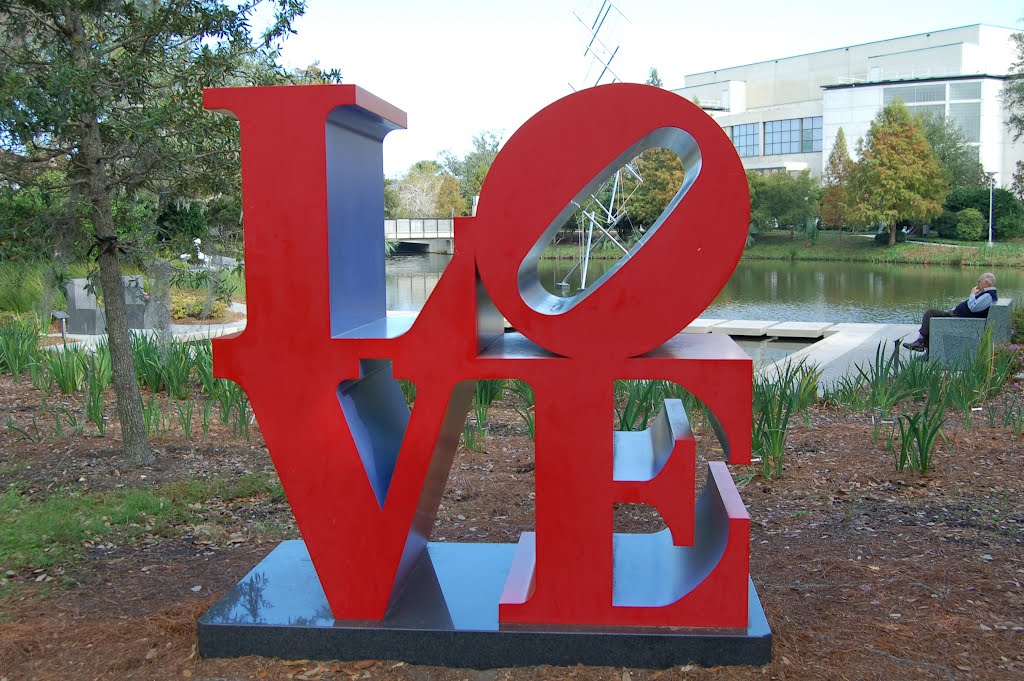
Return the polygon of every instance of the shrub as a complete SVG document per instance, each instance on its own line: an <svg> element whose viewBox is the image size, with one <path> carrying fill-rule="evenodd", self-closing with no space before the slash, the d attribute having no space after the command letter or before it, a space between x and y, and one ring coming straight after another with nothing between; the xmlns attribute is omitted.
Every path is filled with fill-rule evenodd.
<svg viewBox="0 0 1024 681"><path fill-rule="evenodd" d="M956 231L955 238L962 240L967 240L976 241L982 238L982 234L986 224L985 218L980 211L974 208L967 208L956 212Z"/></svg>
<svg viewBox="0 0 1024 681"><path fill-rule="evenodd" d="M188 317L202 319L222 316L227 310L227 303L217 298L212 298L203 290L171 289L171 315L173 319L180 319Z"/></svg>

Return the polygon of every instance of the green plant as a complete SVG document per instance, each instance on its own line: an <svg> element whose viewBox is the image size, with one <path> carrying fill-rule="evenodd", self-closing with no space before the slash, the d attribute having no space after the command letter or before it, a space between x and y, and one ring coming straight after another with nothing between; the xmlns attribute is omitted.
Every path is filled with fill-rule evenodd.
<svg viewBox="0 0 1024 681"><path fill-rule="evenodd" d="M416 387L414 383L406 379L399 379L399 385L406 403L411 407L415 401L416 395Z"/></svg>
<svg viewBox="0 0 1024 681"><path fill-rule="evenodd" d="M36 418L34 414L31 417L32 424L31 429L31 433L28 429L20 427L9 413L6 419L6 429L13 434L18 434L27 441L32 442L38 442L42 441L43 437L37 425Z"/></svg>
<svg viewBox="0 0 1024 681"><path fill-rule="evenodd" d="M474 413L477 423L481 426L486 425L488 418L488 413L491 403L496 399L500 399L504 386L504 381L499 379L480 379L476 381L473 402Z"/></svg>
<svg viewBox="0 0 1024 681"><path fill-rule="evenodd" d="M102 362L99 358L99 351L87 364L87 375L85 409L86 417L95 425L100 436L105 435L105 421L104 414L106 385L103 381L102 371ZM109 373L106 379L109 383ZM109 363L106 370L109 371Z"/></svg>
<svg viewBox="0 0 1024 681"><path fill-rule="evenodd" d="M535 437L535 396L532 387L527 382L517 379L507 381L506 388L515 398L512 402L512 408L520 417L526 426L528 435L532 441Z"/></svg>
<svg viewBox="0 0 1024 681"><path fill-rule="evenodd" d="M941 364L928 361L923 358L914 358L902 363L896 377L896 386L898 391L906 393L911 399L918 400L922 399L932 402L943 402L948 384L946 374Z"/></svg>
<svg viewBox="0 0 1024 681"><path fill-rule="evenodd" d="M1002 426L1011 429L1015 436L1020 437L1024 429L1024 405L1015 394L1012 398L1008 397L1004 400L1002 420Z"/></svg>
<svg viewBox="0 0 1024 681"><path fill-rule="evenodd" d="M10 373L16 381L20 381L21 374L25 372L36 359L38 355L38 348L39 336L34 324L19 320L15 322L0 325L0 371Z"/></svg>
<svg viewBox="0 0 1024 681"><path fill-rule="evenodd" d="M209 435L213 406L213 402L209 400L203 399L203 406L201 425L204 437Z"/></svg>
<svg viewBox="0 0 1024 681"><path fill-rule="evenodd" d="M212 345L211 341L205 340L190 344L196 374L203 391L208 395L212 396L216 388L216 379L213 370Z"/></svg>
<svg viewBox="0 0 1024 681"><path fill-rule="evenodd" d="M143 410L144 420L147 436L155 436L159 435L162 429L162 415L159 401L155 395L151 395L145 404Z"/></svg>
<svg viewBox="0 0 1024 681"><path fill-rule="evenodd" d="M465 424L463 432L463 441L466 449L476 452L484 452L486 443L487 430L479 425L471 424Z"/></svg>
<svg viewBox="0 0 1024 681"><path fill-rule="evenodd" d="M191 438L192 424L194 409L194 402L190 399L177 402L175 406L178 417L179 426L181 427L182 433L185 438Z"/></svg>
<svg viewBox="0 0 1024 681"><path fill-rule="evenodd" d="M823 399L826 403L833 404L848 412L854 412L863 411L867 404L865 391L859 377L844 375L835 380L829 385L824 386Z"/></svg>
<svg viewBox="0 0 1024 681"><path fill-rule="evenodd" d="M167 389L169 395L180 400L188 399L190 390L190 379L192 370L193 360L190 345L172 341L163 347L160 357L161 361L161 373L162 383Z"/></svg>
<svg viewBox="0 0 1024 681"><path fill-rule="evenodd" d="M132 333L131 338L133 360L139 384L147 388L154 393L158 392L164 386L164 374L160 354L160 348L155 338L147 334L141 333Z"/></svg>
<svg viewBox="0 0 1024 681"><path fill-rule="evenodd" d="M976 241L981 239L983 229L986 224L986 220L980 211L974 208L966 208L955 213L955 238L966 241Z"/></svg>
<svg viewBox="0 0 1024 681"><path fill-rule="evenodd" d="M54 350L43 353L41 357L51 379L64 394L72 394L82 389L86 381L86 369L88 361L88 354L79 348L68 347L62 350Z"/></svg>
<svg viewBox="0 0 1024 681"><path fill-rule="evenodd" d="M896 422L898 433L895 439L899 445L899 453L896 452L895 443L891 438L889 445L894 457L896 469L901 472L908 467L913 471L918 471L925 476L930 469L935 445L941 434L941 429L944 422L944 408L941 404L926 404L924 411L908 415L900 415Z"/></svg>
<svg viewBox="0 0 1024 681"><path fill-rule="evenodd" d="M878 411L882 419L887 418L893 408L908 395L908 391L900 387L895 379L900 370L899 346L895 344L892 353L886 354L885 344L879 343L876 349L874 361L867 366L857 365L856 369L860 382L865 386L867 393L867 406Z"/></svg>
<svg viewBox="0 0 1024 681"><path fill-rule="evenodd" d="M614 403L617 424L616 429L620 431L645 430L648 426L651 419L657 414L663 401L663 382L653 380L614 381Z"/></svg>

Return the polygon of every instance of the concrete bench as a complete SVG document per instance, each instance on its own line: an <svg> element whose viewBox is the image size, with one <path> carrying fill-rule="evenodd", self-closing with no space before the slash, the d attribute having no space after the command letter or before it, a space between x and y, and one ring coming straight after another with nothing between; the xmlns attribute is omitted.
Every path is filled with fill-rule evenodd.
<svg viewBox="0 0 1024 681"><path fill-rule="evenodd" d="M929 346L929 360L938 362L947 366L962 364L974 356L987 329L991 328L991 339L994 344L1010 341L1013 300L1009 298L1001 298L989 308L988 318L933 318L930 323Z"/></svg>
<svg viewBox="0 0 1024 681"><path fill-rule="evenodd" d="M68 280L66 286L68 320L67 325L67 332L74 334L97 335L106 333L106 320L105 311L100 305L86 278ZM122 276L128 324L130 329L139 329L146 328L145 317L147 302L144 293L141 275Z"/></svg>

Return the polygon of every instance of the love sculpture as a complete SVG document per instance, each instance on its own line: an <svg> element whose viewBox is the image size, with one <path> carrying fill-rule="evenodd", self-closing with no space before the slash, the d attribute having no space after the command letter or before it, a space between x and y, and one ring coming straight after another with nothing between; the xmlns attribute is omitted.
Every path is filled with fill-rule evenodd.
<svg viewBox="0 0 1024 681"><path fill-rule="evenodd" d="M214 342L215 373L240 383L251 402L304 541L284 542L199 621L200 652L209 656L261 654L295 658L381 658L470 667L585 663L657 667L692 661L703 664L759 663L770 657L771 634L749 576L749 518L724 462L711 462L700 499L695 498L695 441L680 401L669 400L649 430L637 433L612 431L614 380L674 380L706 404L731 464L750 464L752 362L728 336L678 333L706 307L728 280L742 252L750 213L746 176L731 141L710 117L677 95L649 86L617 84L577 92L541 110L507 141L485 179L476 217L455 219L454 256L418 317L400 318L386 314L383 229L382 141L388 132L405 126L405 113L352 85L207 90L205 107L229 112L240 120L248 323L243 334ZM477 379L521 378L535 390L535 532L524 533L517 545L428 542ZM646 149L665 148L679 155L686 173L682 186L634 252L583 293L563 299L545 291L536 267L543 247L604 178ZM646 503L659 511L668 529L652 534L614 533L614 506ZM413 382L417 397L410 413L397 378ZM504 334L503 316L517 330Z"/></svg>

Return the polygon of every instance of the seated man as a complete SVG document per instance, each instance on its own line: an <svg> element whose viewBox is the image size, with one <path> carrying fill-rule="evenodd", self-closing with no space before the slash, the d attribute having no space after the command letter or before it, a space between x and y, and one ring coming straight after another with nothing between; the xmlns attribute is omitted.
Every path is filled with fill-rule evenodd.
<svg viewBox="0 0 1024 681"><path fill-rule="evenodd" d="M977 284L972 290L968 298L951 310L928 309L924 314L919 332L919 338L912 343L903 343L904 347L914 351L924 351L928 349L930 320L935 317L966 317L983 318L987 317L989 308L997 299L997 291L995 285L995 277L993 273L987 272L980 276Z"/></svg>

